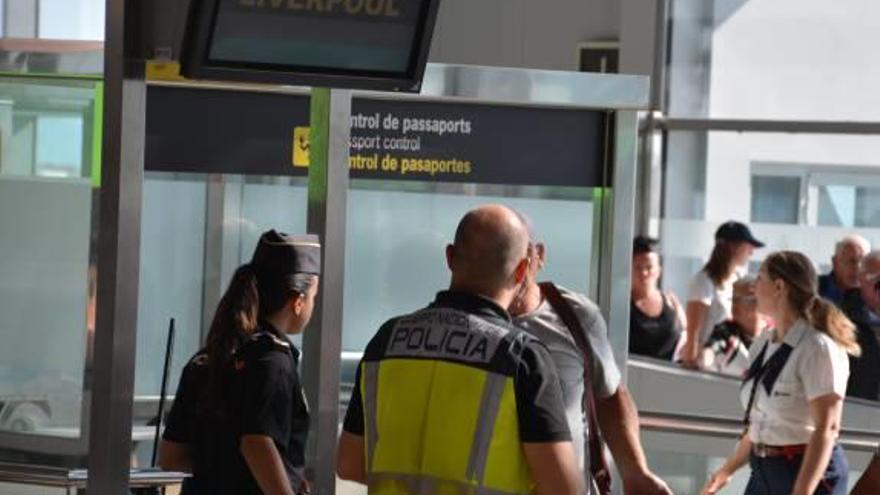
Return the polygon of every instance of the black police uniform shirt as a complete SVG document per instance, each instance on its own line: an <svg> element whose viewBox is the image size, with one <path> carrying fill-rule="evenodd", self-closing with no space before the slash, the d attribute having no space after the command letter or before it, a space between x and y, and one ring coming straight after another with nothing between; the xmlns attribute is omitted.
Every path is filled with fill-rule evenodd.
<svg viewBox="0 0 880 495"><path fill-rule="evenodd" d="M522 334L524 346L516 362L511 362L510 355L499 351L489 364L482 366L488 370L514 376L514 389L517 405L520 441L528 443L570 441L571 437L557 375L550 353L542 343L525 332L514 327L507 312L488 298L457 291L445 291L439 293L429 308L447 308L478 316L494 324ZM364 436L364 422L362 397L359 386L355 385L343 426L345 431L360 436ZM391 335L400 316L385 323L367 346L363 360L380 360L388 346ZM359 365L355 384L359 384L361 379L361 367ZM515 366L513 373L509 372Z"/></svg>
<svg viewBox="0 0 880 495"><path fill-rule="evenodd" d="M240 453L240 442L243 435L265 435L271 438L279 452L294 490L302 487L305 445L309 422L309 414L298 373L299 352L287 339L266 331L259 331L234 356L234 369L221 393L221 405L212 408L203 406L212 402L207 395L208 369L205 353L198 353L185 368L163 438L189 445L193 463L193 480L186 487L186 495L211 493L258 494L262 493Z"/></svg>

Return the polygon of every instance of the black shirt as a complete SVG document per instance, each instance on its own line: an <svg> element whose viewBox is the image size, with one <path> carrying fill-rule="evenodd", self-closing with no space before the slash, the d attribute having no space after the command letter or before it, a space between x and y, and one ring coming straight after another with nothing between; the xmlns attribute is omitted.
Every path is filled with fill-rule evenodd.
<svg viewBox="0 0 880 495"><path fill-rule="evenodd" d="M514 359L507 349L500 347L486 364L462 363L514 377L514 390L517 406L520 442L544 442L571 441L571 436L565 414L561 390L551 356L545 346L525 332L514 327L507 312L492 301L480 296L454 291L445 291L439 293L430 308L447 308L457 310L510 330L523 345L518 359ZM362 397L360 392L361 368L359 365L354 389L344 421L344 430L355 435L364 436L364 423ZM373 361L382 360L392 334L401 316L385 323L367 346L363 360Z"/></svg>
<svg viewBox="0 0 880 495"><path fill-rule="evenodd" d="M669 304L667 297L663 295L663 307L661 313L656 317L647 316L632 300L631 305L629 353L672 361L682 330L676 310Z"/></svg>
<svg viewBox="0 0 880 495"><path fill-rule="evenodd" d="M847 291L840 307L856 326L855 333L861 352L860 356L850 356L850 373L847 389L847 396L856 397L871 400L877 400L880 393L880 346L873 329L878 323L877 318L863 300L859 288Z"/></svg>
<svg viewBox="0 0 880 495"><path fill-rule="evenodd" d="M725 320L714 327L713 331L703 348L709 348L718 353L725 353L729 351L731 347L737 345L738 341L744 345L746 349L749 349L753 341L746 333L742 326L734 320Z"/></svg>
<svg viewBox="0 0 880 495"><path fill-rule="evenodd" d="M272 438L284 464L292 485L296 489L302 485L306 436L308 432L309 416L298 373L299 351L284 338L265 331L259 331L234 354L232 374L225 378L216 401L209 397L207 356L201 351L185 367L163 438L167 440L188 444L193 462L193 479L185 494L261 494L259 487L249 470L239 449L242 436L250 434L265 435Z"/></svg>

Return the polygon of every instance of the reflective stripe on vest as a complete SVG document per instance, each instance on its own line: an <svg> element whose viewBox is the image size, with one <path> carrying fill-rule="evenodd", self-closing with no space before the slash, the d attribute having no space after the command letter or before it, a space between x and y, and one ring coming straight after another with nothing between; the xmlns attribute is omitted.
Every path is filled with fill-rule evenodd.
<svg viewBox="0 0 880 495"><path fill-rule="evenodd" d="M519 425L512 377L470 364L510 343L502 338L507 329L492 328L487 331L483 322L475 325L472 321L467 325L453 325L410 327L391 337L388 354L381 361L363 361L360 385L364 409L366 466L370 494L406 495L507 495L532 493L533 485L519 440ZM462 358L460 363L448 358L453 353ZM428 353L446 353L440 360ZM419 322L428 318L421 313Z"/></svg>

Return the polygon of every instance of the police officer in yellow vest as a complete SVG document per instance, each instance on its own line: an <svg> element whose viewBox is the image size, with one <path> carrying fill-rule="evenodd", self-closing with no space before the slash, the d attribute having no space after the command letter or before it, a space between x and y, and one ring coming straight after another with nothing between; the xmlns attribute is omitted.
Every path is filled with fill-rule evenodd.
<svg viewBox="0 0 880 495"><path fill-rule="evenodd" d="M537 340L513 326L506 309L523 285L528 267L528 232L516 213L503 206L489 204L467 213L457 228L454 244L447 247L447 262L452 274L450 290L439 293L431 306L411 314L387 321L366 347L340 439L337 466L339 477L367 484L371 495L480 495L531 494L573 495L582 493L584 489L575 459L558 379L547 349Z"/></svg>

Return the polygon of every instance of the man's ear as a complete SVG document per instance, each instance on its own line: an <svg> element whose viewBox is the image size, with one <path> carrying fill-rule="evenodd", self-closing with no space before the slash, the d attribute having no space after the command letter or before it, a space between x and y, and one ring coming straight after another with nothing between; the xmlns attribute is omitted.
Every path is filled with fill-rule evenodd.
<svg viewBox="0 0 880 495"><path fill-rule="evenodd" d="M535 246L535 250L537 259L539 263L539 269L543 267L546 262L546 248L544 244L539 242Z"/></svg>
<svg viewBox="0 0 880 495"><path fill-rule="evenodd" d="M455 255L455 248L451 243L446 246L445 253L447 266L452 272L453 270L454 261Z"/></svg>

